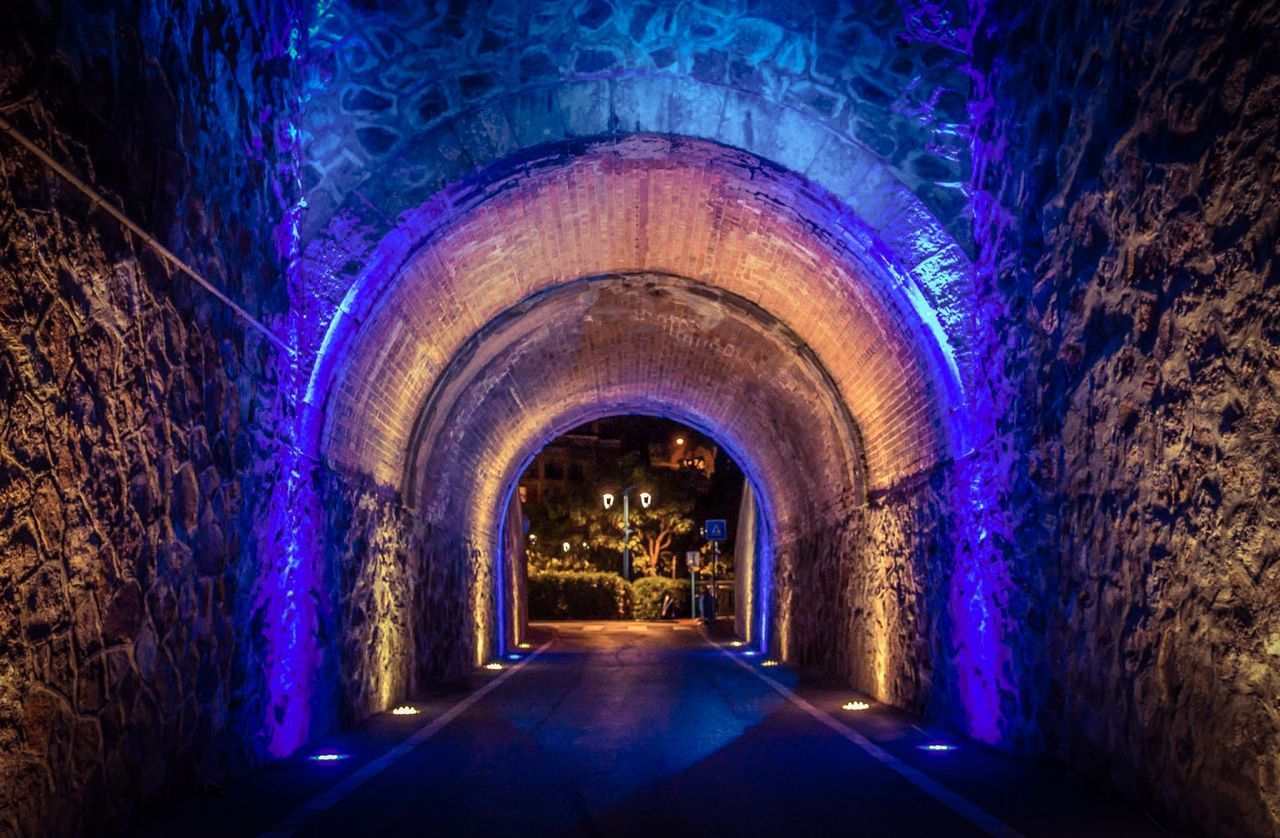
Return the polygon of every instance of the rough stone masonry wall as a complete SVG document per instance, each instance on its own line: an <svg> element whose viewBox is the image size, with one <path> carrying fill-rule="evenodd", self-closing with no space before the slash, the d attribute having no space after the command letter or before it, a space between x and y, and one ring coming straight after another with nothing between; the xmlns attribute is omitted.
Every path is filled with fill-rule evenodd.
<svg viewBox="0 0 1280 838"><path fill-rule="evenodd" d="M257 441L248 431L272 398L265 371L276 363L271 350L202 290L158 261L154 254L6 137L0 137L0 835L68 834L119 816L162 787L218 778L254 744L231 733L255 703L253 686L237 676L243 649L233 628L232 601L253 575L244 524L256 514L242 477L257 457ZM254 151L251 131L269 79L242 64L255 48L247 21L217 4L163 3L48 9L21 3L0 34L0 112L234 297L253 287L258 309L273 304L268 248L247 231L273 207L263 150Z"/></svg>
<svg viewBox="0 0 1280 838"><path fill-rule="evenodd" d="M985 108L975 158L998 211L978 219L987 294L1006 312L1004 344L994 351L1022 404L1002 429L1011 450L1028 452L1021 466L1039 488L1041 504L1023 506L1027 537L1018 549L1053 566L1052 675L1043 715L1048 749L1088 776L1104 778L1177 821L1217 834L1280 834L1280 338L1280 260L1277 249L1280 113L1280 4L1237 1L997 4L986 9L976 46Z"/></svg>

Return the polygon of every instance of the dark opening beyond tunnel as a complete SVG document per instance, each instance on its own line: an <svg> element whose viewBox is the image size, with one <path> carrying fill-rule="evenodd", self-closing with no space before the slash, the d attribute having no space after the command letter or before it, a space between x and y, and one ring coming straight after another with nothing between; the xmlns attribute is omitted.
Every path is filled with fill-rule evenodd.
<svg viewBox="0 0 1280 838"><path fill-rule="evenodd" d="M522 515L523 550L528 571L527 592L529 620L592 619L667 619L701 615L698 597L708 589L715 591L720 615L735 613L735 569L754 563L754 556L736 556L735 544L745 476L716 441L694 428L665 419L635 415L604 418L576 427L544 446L520 476L517 493Z"/></svg>

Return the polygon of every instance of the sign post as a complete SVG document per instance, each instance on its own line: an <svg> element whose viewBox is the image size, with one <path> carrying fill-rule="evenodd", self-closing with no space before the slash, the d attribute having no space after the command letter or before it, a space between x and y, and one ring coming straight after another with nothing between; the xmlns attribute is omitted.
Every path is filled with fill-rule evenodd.
<svg viewBox="0 0 1280 838"><path fill-rule="evenodd" d="M695 549L691 551L686 551L686 559L687 565L690 571L691 589L691 617L696 619L699 616L697 612L697 598L696 594L697 576L697 571L701 564L701 553Z"/></svg>

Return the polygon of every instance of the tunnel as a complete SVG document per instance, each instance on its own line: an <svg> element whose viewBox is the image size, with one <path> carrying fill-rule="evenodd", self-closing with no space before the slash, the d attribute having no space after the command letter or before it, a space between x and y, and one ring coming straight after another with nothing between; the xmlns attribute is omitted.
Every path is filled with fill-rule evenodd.
<svg viewBox="0 0 1280 838"><path fill-rule="evenodd" d="M141 0L20 6L0 48L0 782L0 835L80 834L144 824L150 812L277 766L301 766L327 741L369 729L396 708L471 689L436 725L453 724L589 641L530 623L519 478L544 445L588 421L631 415L675 420L714 441L745 474L731 629L682 627L689 661L696 638L748 668L769 663L766 694L840 735L983 832L1003 831L981 795L920 767L819 701L818 683L1010 766L1050 766L1175 830L1267 836L1280 831L1280 585L1276 200L1276 3L829 2L440 2ZM637 666L660 678L660 653L643 646ZM737 739L766 735L733 717Z"/></svg>

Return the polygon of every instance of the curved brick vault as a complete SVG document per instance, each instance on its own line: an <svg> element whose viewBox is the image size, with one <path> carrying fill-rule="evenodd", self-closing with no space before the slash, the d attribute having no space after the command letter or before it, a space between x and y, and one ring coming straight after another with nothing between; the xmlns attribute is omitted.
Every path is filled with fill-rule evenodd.
<svg viewBox="0 0 1280 838"><path fill-rule="evenodd" d="M961 450L963 427L954 414L964 408L954 356L965 338L955 311L948 332L917 283L902 269L887 246L851 212L815 186L750 155L704 142L642 136L553 148L506 164L456 192L405 213L345 302L329 331L311 388L312 403L324 414L318 447L330 462L400 489L416 416L444 366L474 332L520 301L578 277L647 271L686 276L750 300L795 331L830 375L863 437L868 488L887 489Z"/></svg>
<svg viewBox="0 0 1280 838"><path fill-rule="evenodd" d="M815 183L741 150L696 139L642 134L546 145L501 161L407 210L373 248L330 323L309 386L311 445L334 472L390 490L413 513L416 541L401 580L379 582L366 609L377 613L388 589L411 590L415 604L394 645L402 659L416 637L415 660L401 660L405 678L454 674L516 638L519 570L500 548L509 490L524 463L554 434L594 416L634 412L673 416L703 428L733 451L752 478L770 555L785 569L816 562L813 552L840 551L834 540L793 549L808 533L838 530L866 500L918 480L966 450L966 407L961 378L969 326L963 261L946 271L919 252L902 254L850 207ZM750 634L770 637L770 598L761 593ZM910 213L917 204L894 208L891 190L866 209L874 217ZM875 682L881 685L896 653L875 640ZM908 609L876 629L911 634L914 617ZM388 669L386 653L355 667L374 673ZM752 577L767 587L769 571L748 557ZM921 265L930 265L933 286L923 286ZM916 579L922 570L904 567L894 572ZM661 293L638 294L638 284Z"/></svg>
<svg viewBox="0 0 1280 838"><path fill-rule="evenodd" d="M488 615L518 613L512 592L518 585L493 585L497 569L518 580L517 556L500 552L500 524L518 476L545 442L581 422L611 414L640 413L678 418L718 438L744 467L765 509L771 537L784 546L807 529L829 525L864 500L857 433L832 380L797 336L762 309L735 295L682 278L652 274L592 278L569 283L504 313L472 340L443 375L426 406L414 439L412 474L423 525L429 532L421 559L426 565L480 558L470 590L453 593L471 602L480 620L473 657L483 660L493 635ZM494 609L494 591L509 599ZM519 639L513 625L506 639Z"/></svg>

